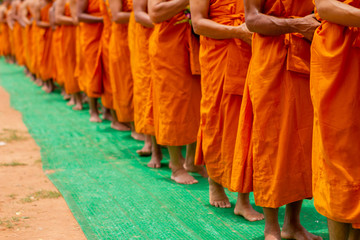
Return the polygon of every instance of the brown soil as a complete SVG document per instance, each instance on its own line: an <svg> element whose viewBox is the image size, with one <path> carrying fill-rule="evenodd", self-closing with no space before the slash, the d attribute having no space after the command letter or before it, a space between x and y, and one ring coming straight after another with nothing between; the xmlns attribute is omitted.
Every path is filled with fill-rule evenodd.
<svg viewBox="0 0 360 240"><path fill-rule="evenodd" d="M30 135L26 127L23 123L21 114L10 107L9 100L9 96L4 89L0 87L0 239L5 240L37 240L44 239L59 240L70 239L74 240L81 239L86 239L81 229L69 209L65 201L54 185L52 184L43 172L40 153L40 149Z"/></svg>

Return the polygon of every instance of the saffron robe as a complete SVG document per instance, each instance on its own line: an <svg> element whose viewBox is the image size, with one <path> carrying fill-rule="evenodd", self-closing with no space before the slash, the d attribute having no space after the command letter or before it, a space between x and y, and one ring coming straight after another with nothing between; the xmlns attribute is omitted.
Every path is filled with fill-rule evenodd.
<svg viewBox="0 0 360 240"><path fill-rule="evenodd" d="M224 187L229 188L230 186L233 158L243 91L247 72L251 56L251 46L248 44L238 39L218 40L205 37L201 37L200 44L201 84L202 90L200 127L198 135L197 148L195 163L198 165L205 163L207 171L211 179L220 184ZM210 1L209 12L209 19L221 24L231 26L238 26L245 22L244 13L244 6L242 0L215 0ZM247 188L246 193L252 190Z"/></svg>
<svg viewBox="0 0 360 240"><path fill-rule="evenodd" d="M354 228L360 228L360 161L359 156L360 152L360 117L358 113L360 109L360 82L360 34L358 28L346 27L323 20L321 25L316 32L313 40L311 56L311 92L315 115L314 116L313 157L313 190L315 207L319 213L333 220L344 223L352 223ZM347 0L342 2L360 8L360 0Z"/></svg>
<svg viewBox="0 0 360 240"><path fill-rule="evenodd" d="M77 77L75 78L76 54L76 31L77 27L69 25L62 25L59 30L61 35L60 48L60 54L59 58L61 59L61 69L60 74L63 74L65 90L67 94L74 94L80 92L80 90ZM70 17L71 17L70 5L67 3L65 4L64 15Z"/></svg>
<svg viewBox="0 0 360 240"><path fill-rule="evenodd" d="M134 121L133 98L133 81L131 73L130 56L128 37L128 24L119 24L112 22L111 30L110 47L111 51L109 56L110 64L110 76L111 84L113 92L114 108L116 112L117 117L119 122L130 122ZM132 8L132 0L122 0L122 11L127 12L131 12Z"/></svg>
<svg viewBox="0 0 360 240"><path fill-rule="evenodd" d="M136 132L151 135L155 135L155 131L152 122L152 102L151 69L149 53L149 40L153 31L153 28L148 28L135 21L134 11L132 12L129 24L129 43L132 75L133 77L133 90L134 94L133 98L134 104L134 123Z"/></svg>
<svg viewBox="0 0 360 240"><path fill-rule="evenodd" d="M84 89L88 97L95 98L100 98L103 92L102 77L103 77L101 61L101 39L103 28L103 23L93 23L91 24L82 22L80 25L80 40L83 64L81 76L78 81L84 82L79 85L83 85L85 89ZM103 15L100 11L100 0L89 0L87 8L86 13L90 14L94 16L100 17Z"/></svg>
<svg viewBox="0 0 360 240"><path fill-rule="evenodd" d="M200 75L192 75L190 61L190 51L189 47L192 40L191 27L188 23L176 24L177 22L186 19L184 11L182 11L170 19L155 25L153 33L151 37L149 47L151 66L151 76L153 83L153 107L155 134L158 144L162 145L179 146L190 144L196 142L200 119L200 102L201 96Z"/></svg>
<svg viewBox="0 0 360 240"><path fill-rule="evenodd" d="M232 190L236 191L240 190L245 186L253 186L255 201L256 205L263 207L276 208L289 203L312 197L312 186L311 155L313 112L310 94L309 81L310 43L305 40L301 34L286 34L278 36L264 36L254 33L252 47L252 56L246 81L240 115L238 134L236 143L231 184ZM267 0L264 4L263 13L281 18L302 17L310 14L314 11L314 6L311 0L298 1L292 0Z"/></svg>

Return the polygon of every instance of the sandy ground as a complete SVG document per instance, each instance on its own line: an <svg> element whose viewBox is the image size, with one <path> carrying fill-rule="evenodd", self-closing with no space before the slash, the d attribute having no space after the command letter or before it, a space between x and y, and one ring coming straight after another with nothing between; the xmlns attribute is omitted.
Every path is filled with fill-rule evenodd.
<svg viewBox="0 0 360 240"><path fill-rule="evenodd" d="M81 229L69 209L65 201L54 186L46 176L43 171L41 162L40 149L30 135L22 120L21 114L10 107L9 98L8 94L4 89L0 87L0 240L7 240L67 240L86 239Z"/></svg>

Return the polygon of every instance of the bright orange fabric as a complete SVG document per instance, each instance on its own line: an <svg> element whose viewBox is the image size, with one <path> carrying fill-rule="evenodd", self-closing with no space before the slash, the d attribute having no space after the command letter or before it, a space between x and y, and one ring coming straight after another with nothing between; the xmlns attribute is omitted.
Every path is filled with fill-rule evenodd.
<svg viewBox="0 0 360 240"><path fill-rule="evenodd" d="M8 26L7 23L2 23L1 26L2 35L1 42L2 54L5 56L9 55L11 52L10 40L9 31L10 31Z"/></svg>
<svg viewBox="0 0 360 240"><path fill-rule="evenodd" d="M101 48L100 52L101 56L102 70L103 75L102 79L103 89L103 93L101 99L102 103L105 107L109 109L113 109L113 97L111 83L110 79L109 60L109 47L111 32L111 22L109 14L109 7L108 3L103 0L101 0L100 3L100 10L102 14L103 18L103 23L104 25L102 34L101 39Z"/></svg>
<svg viewBox="0 0 360 240"><path fill-rule="evenodd" d="M312 45L311 70L311 91L315 114L313 146L313 190L315 206L319 213L335 221L346 223L352 223L354 227L360 228L360 161L359 157L360 151L360 117L358 113L360 108L360 102L359 98L360 92L360 34L358 28L351 28L323 21L321 27L316 31ZM344 2L360 9L360 0L348 0Z"/></svg>
<svg viewBox="0 0 360 240"><path fill-rule="evenodd" d="M18 64L22 66L25 63L24 58L24 49L22 33L22 29L21 25L17 22L15 22L13 31L14 35L14 46L15 56Z"/></svg>
<svg viewBox="0 0 360 240"><path fill-rule="evenodd" d="M38 30L39 38L38 44L39 42L38 51L38 57L39 59L38 64L41 79L44 81L50 80L54 75L53 68L54 70L54 60L52 56L52 32L51 28L40 28L39 26ZM41 21L45 22L49 22L49 10L52 6L52 2L51 2L41 9L40 13L40 17Z"/></svg>
<svg viewBox="0 0 360 240"><path fill-rule="evenodd" d="M86 87L84 79L84 70L83 72L84 65L83 58L84 58L82 50L81 37L80 31L80 26L77 26L76 29L76 65L74 75L75 80L78 84L81 91L86 92ZM80 23L81 26L84 23Z"/></svg>
<svg viewBox="0 0 360 240"><path fill-rule="evenodd" d="M30 24L31 25L26 25L24 32L24 39L23 37L24 43L24 50L25 62L27 67L30 72L33 72L31 60L32 52L32 29L32 25ZM28 7L27 12L28 10L28 14L27 17L30 21L31 17L32 17Z"/></svg>
<svg viewBox="0 0 360 240"><path fill-rule="evenodd" d="M62 75L64 80L64 84L65 90L67 94L74 94L80 92L80 90L77 77L75 78L76 54L76 26L66 25L62 25L59 29L60 34L61 38L59 50L59 60L60 58L59 66L61 70L57 73ZM71 17L70 5L67 2L65 5L64 15Z"/></svg>
<svg viewBox="0 0 360 240"><path fill-rule="evenodd" d="M103 75L102 73L101 56L100 52L101 48L101 39L103 28L103 23L95 23L91 24L87 23L80 23L80 38L81 50L83 57L83 66L81 75L82 77L78 79L83 83L79 84L85 86L85 91L88 97L97 98L101 97L103 90L102 79ZM100 11L100 0L89 0L86 13L90 14L94 16L102 16L102 13Z"/></svg>
<svg viewBox="0 0 360 240"><path fill-rule="evenodd" d="M132 12L129 24L129 47L131 55L131 67L133 79L133 88L134 94L133 98L134 104L134 123L136 132L151 135L155 135L154 125L148 119L149 115L152 115L152 103L151 99L152 95L151 89L151 69L149 53L149 40L154 29L145 27L135 21L134 11Z"/></svg>
<svg viewBox="0 0 360 240"><path fill-rule="evenodd" d="M33 20L32 25L31 32L32 30L31 38L31 42L35 43L39 43L37 44L32 44L31 49L32 53L31 58L31 68L33 71L32 73L36 75L37 78L41 77L40 76L39 63L39 59L40 61L39 54L42 52L39 52L39 47L40 43L39 41L41 36L40 35L39 29L37 25L36 24L36 20Z"/></svg>
<svg viewBox="0 0 360 240"><path fill-rule="evenodd" d="M200 59L202 77L201 82L202 91L201 108L201 118L195 163L199 165L205 163L207 171L210 177L216 182L227 188L231 187L230 186L232 167L238 122L242 97L247 71L251 56L251 48L248 44L237 39L223 40L217 40L201 36ZM236 26L241 25L244 21L244 8L242 0L215 0L210 2L209 11L209 19L221 24L232 26ZM244 191L250 192L251 188Z"/></svg>
<svg viewBox="0 0 360 240"><path fill-rule="evenodd" d="M117 116L119 122L130 122L134 121L133 98L133 81L131 73L130 59L130 55L128 39L128 24L118 24L113 22L112 26L110 42L110 79L113 92L114 106ZM132 9L132 1L128 0L122 0L123 6L122 11L130 12Z"/></svg>
<svg viewBox="0 0 360 240"><path fill-rule="evenodd" d="M162 145L179 146L196 142L197 134L199 128L200 118L200 101L201 97L200 76L192 74L190 67L190 52L189 47L191 40L191 26L186 23L176 25L175 23L186 18L183 11L182 11L175 16L167 21L155 25L153 33L150 40L150 47L151 75L153 83L153 105L155 133L158 143Z"/></svg>
<svg viewBox="0 0 360 240"><path fill-rule="evenodd" d="M252 173L253 187L256 204L263 207L276 208L289 203L312 197L311 166L311 153L313 112L309 88L309 74L310 44L304 39L296 34L289 34L271 37L254 34L253 40L252 55L245 87L241 109L235 155L233 164L232 189L236 191L251 183L245 182ZM269 15L285 18L297 16L301 17L312 13L314 9L312 0L297 1L293 0L267 0L264 5L263 12Z"/></svg>
<svg viewBox="0 0 360 240"><path fill-rule="evenodd" d="M61 47L62 36L60 31L60 27L57 26L55 30L52 30L52 43L51 47L52 49L51 53L51 57L53 60L53 77L56 82L61 86L64 86L65 81L64 74L63 66L62 62L60 49Z"/></svg>

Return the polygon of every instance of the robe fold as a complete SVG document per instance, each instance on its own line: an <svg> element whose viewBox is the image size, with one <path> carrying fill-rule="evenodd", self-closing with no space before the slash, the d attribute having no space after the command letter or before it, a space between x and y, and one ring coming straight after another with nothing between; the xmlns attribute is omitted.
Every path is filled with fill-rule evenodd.
<svg viewBox="0 0 360 240"><path fill-rule="evenodd" d="M34 72L32 61L32 54L33 56L32 47L32 24L28 24L30 25L26 25L25 30L24 44L25 58L26 65L29 71L32 73ZM29 8L27 9L28 13L27 17L29 21L32 17Z"/></svg>
<svg viewBox="0 0 360 240"><path fill-rule="evenodd" d="M201 37L200 42L200 55L202 96L201 101L200 127L198 137L195 164L199 165L205 163L207 171L211 179L220 184L224 187L229 188L231 179L232 165L241 103L246 76L251 56L251 47L246 43L238 39L218 40L205 37ZM211 0L209 8L209 19L220 24L231 26L238 26L245 22L243 0ZM243 188L242 192L250 192L252 189Z"/></svg>
<svg viewBox="0 0 360 240"><path fill-rule="evenodd" d="M1 31L2 36L1 41L2 55L6 56L10 55L11 51L10 40L9 32L10 32L9 28L6 22L5 23L1 23ZM6 15L3 17L6 18Z"/></svg>
<svg viewBox="0 0 360 240"><path fill-rule="evenodd" d="M64 82L65 82L63 69L62 67L63 65L61 61L60 53L60 49L62 38L59 25L53 30L52 31L52 43L51 47L52 49L51 53L51 57L53 60L53 68L52 73L53 71L53 76L52 78L62 87L64 86Z"/></svg>
<svg viewBox="0 0 360 240"><path fill-rule="evenodd" d="M347 27L323 21L315 33L312 46L311 59L311 92L314 110L313 161L313 190L315 207L319 213L335 221L353 224L353 228L360 228L360 118L359 114L360 106L360 37L359 28ZM360 8L360 0L347 0L341 2Z"/></svg>
<svg viewBox="0 0 360 240"><path fill-rule="evenodd" d="M61 64L60 68L61 68L60 74L63 75L64 80L64 84L65 90L67 94L74 94L80 92L80 90L77 77L75 79L76 55L76 35L77 27L69 25L62 25L59 30L61 36L59 56L61 60ZM70 5L67 3L65 4L64 15L70 17L71 17Z"/></svg>
<svg viewBox="0 0 360 240"><path fill-rule="evenodd" d="M151 69L149 53L149 40L154 29L145 27L135 21L134 11L132 13L129 24L129 41L132 76L133 76L133 89L134 95L133 99L134 103L134 123L136 132L151 135L155 135L155 131L152 122L152 103Z"/></svg>
<svg viewBox="0 0 360 240"><path fill-rule="evenodd" d="M79 26L76 27L76 63L74 75L75 80L78 84L80 89L82 92L86 92L86 82L84 81L85 77L83 69L84 67L84 59L83 61L84 56L82 50L81 35L80 30L81 32L81 28L80 26L84 23L80 23Z"/></svg>
<svg viewBox="0 0 360 240"><path fill-rule="evenodd" d="M32 30L31 37L31 42L35 43L39 43L37 44L32 44L31 49L32 54L31 57L31 68L33 71L32 73L36 75L37 78L40 78L40 59L39 55L41 52L39 51L40 43L39 41L41 36L40 35L39 27L37 26L36 21L37 20L33 20L32 25L31 32Z"/></svg>
<svg viewBox="0 0 360 240"><path fill-rule="evenodd" d="M100 0L100 10L102 14L103 18L103 25L104 25L102 34L101 39L101 49L99 53L101 57L102 75L103 93L101 97L102 104L107 108L109 109L113 109L113 97L111 84L110 80L109 69L109 45L111 33L111 22L109 14L109 8L108 3L103 0Z"/></svg>
<svg viewBox="0 0 360 240"><path fill-rule="evenodd" d="M39 27L38 30L39 39L38 44L38 64L41 80L46 81L52 79L54 76L54 60L52 54L52 29L50 28L43 28ZM41 9L40 14L40 19L41 21L49 23L49 10L52 6L52 2L50 3L49 3Z"/></svg>
<svg viewBox="0 0 360 240"><path fill-rule="evenodd" d="M200 102L201 96L200 75L192 75L190 61L190 44L192 40L191 27L188 23L176 24L177 22L186 19L184 11L182 11L170 19L155 25L153 33L151 37L149 47L151 66L151 76L153 83L153 106L155 135L159 145L180 146L190 144L196 142L200 119Z"/></svg>
<svg viewBox="0 0 360 240"><path fill-rule="evenodd" d="M103 77L101 61L101 56L100 52L101 48L101 39L103 28L103 23L91 23L91 24L82 22L80 25L80 35L81 53L83 57L83 66L81 70L81 77L79 79L79 81L83 82L79 85L83 85L85 89L84 89L88 97L95 98L101 97L103 90L102 77ZM100 0L89 0L87 8L86 13L95 16L100 17L103 15L100 11Z"/></svg>
<svg viewBox="0 0 360 240"><path fill-rule="evenodd" d="M111 84L113 92L114 108L116 112L117 117L119 122L130 122L134 121L133 94L133 81L131 72L130 57L129 45L128 38L128 24L118 24L113 21L112 26L110 44L110 75ZM122 11L127 12L131 12L132 8L132 0L122 0Z"/></svg>
<svg viewBox="0 0 360 240"><path fill-rule="evenodd" d="M240 190L244 186L253 186L255 201L256 205L263 207L276 208L289 203L312 197L312 184L311 155L313 112L310 94L309 85L310 44L299 34L286 34L278 36L264 36L254 33L252 45L252 56L246 81L240 115L238 134L236 143L231 184L231 189L235 191ZM302 17L310 14L314 11L314 6L311 0L298 1L292 0L267 0L264 4L263 13L281 18ZM248 183L249 175L253 176Z"/></svg>
<svg viewBox="0 0 360 240"><path fill-rule="evenodd" d="M25 63L24 58L24 54L23 56L24 50L22 34L22 29L21 25L17 22L15 22L14 25L13 33L14 35L14 49L15 57L17 61L18 65L22 66Z"/></svg>

